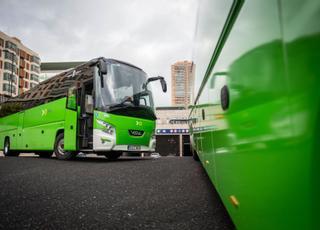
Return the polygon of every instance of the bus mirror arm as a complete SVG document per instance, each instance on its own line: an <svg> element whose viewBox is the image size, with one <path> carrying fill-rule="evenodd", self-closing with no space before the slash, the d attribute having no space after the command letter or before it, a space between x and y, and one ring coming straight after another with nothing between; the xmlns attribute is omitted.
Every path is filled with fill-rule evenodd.
<svg viewBox="0 0 320 230"><path fill-rule="evenodd" d="M158 77L152 77L147 79L147 81L143 86L144 89L146 89L148 84L153 81L160 80L163 92L167 92L167 85L165 80L164 77L160 76L156 76Z"/></svg>

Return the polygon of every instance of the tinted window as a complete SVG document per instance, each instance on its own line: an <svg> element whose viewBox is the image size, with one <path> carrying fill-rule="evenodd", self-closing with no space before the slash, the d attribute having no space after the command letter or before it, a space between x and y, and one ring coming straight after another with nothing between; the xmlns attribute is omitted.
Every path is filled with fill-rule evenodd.
<svg viewBox="0 0 320 230"><path fill-rule="evenodd" d="M77 68L79 69L75 70L71 70L67 72L62 73L43 82L37 85L32 85L34 88L23 93L14 98L12 98L0 105L0 117L5 116L27 109L46 103L65 97L66 97L68 90L71 86L80 85L80 79L83 81L92 79L93 75L91 67L87 66ZM2 86L9 90L8 86ZM27 83L26 87L30 86L28 84Z"/></svg>

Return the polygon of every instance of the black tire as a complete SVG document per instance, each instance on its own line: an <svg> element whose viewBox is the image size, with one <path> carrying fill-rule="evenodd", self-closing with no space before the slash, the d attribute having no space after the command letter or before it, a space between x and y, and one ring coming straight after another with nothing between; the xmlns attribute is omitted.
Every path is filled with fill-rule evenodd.
<svg viewBox="0 0 320 230"><path fill-rule="evenodd" d="M53 154L53 151L43 151L45 152L40 152L36 153L40 156L38 157L45 158L51 158Z"/></svg>
<svg viewBox="0 0 320 230"><path fill-rule="evenodd" d="M104 155L110 160L115 160L119 158L122 154L122 152L118 152L114 151L113 152L109 152L106 154Z"/></svg>
<svg viewBox="0 0 320 230"><path fill-rule="evenodd" d="M77 152L69 151L65 151L64 148L64 135L65 134L61 133L57 135L54 147L54 152L56 156L59 160L68 160L74 158L77 154Z"/></svg>
<svg viewBox="0 0 320 230"><path fill-rule="evenodd" d="M12 151L10 148L10 139L7 137L6 136L4 143L3 152L6 157L13 156L19 156L19 152L15 151Z"/></svg>
<svg viewBox="0 0 320 230"><path fill-rule="evenodd" d="M192 154L193 158L195 161L199 161L200 160L198 155L196 151L192 148Z"/></svg>

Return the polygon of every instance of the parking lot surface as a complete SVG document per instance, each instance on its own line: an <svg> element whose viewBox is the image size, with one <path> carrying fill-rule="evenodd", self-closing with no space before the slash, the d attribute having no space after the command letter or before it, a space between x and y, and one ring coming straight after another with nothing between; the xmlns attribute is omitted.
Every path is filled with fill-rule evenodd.
<svg viewBox="0 0 320 230"><path fill-rule="evenodd" d="M189 157L131 158L121 158L117 161L112 161L99 157L90 157L80 158L70 161L61 161L54 158L43 159L30 155L26 157L0 157L0 229L234 229L231 221L214 188L200 164Z"/></svg>

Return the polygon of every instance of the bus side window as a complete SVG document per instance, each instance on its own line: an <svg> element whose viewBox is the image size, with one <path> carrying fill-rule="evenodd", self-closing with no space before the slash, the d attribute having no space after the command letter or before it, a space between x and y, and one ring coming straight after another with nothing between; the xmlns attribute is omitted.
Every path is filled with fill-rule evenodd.
<svg viewBox="0 0 320 230"><path fill-rule="evenodd" d="M67 108L70 109L75 110L77 109L76 94L76 87L71 87L71 89L70 87L68 91L67 104Z"/></svg>
<svg viewBox="0 0 320 230"><path fill-rule="evenodd" d="M140 98L139 106L140 105L142 105L147 106L147 102L145 98Z"/></svg>

